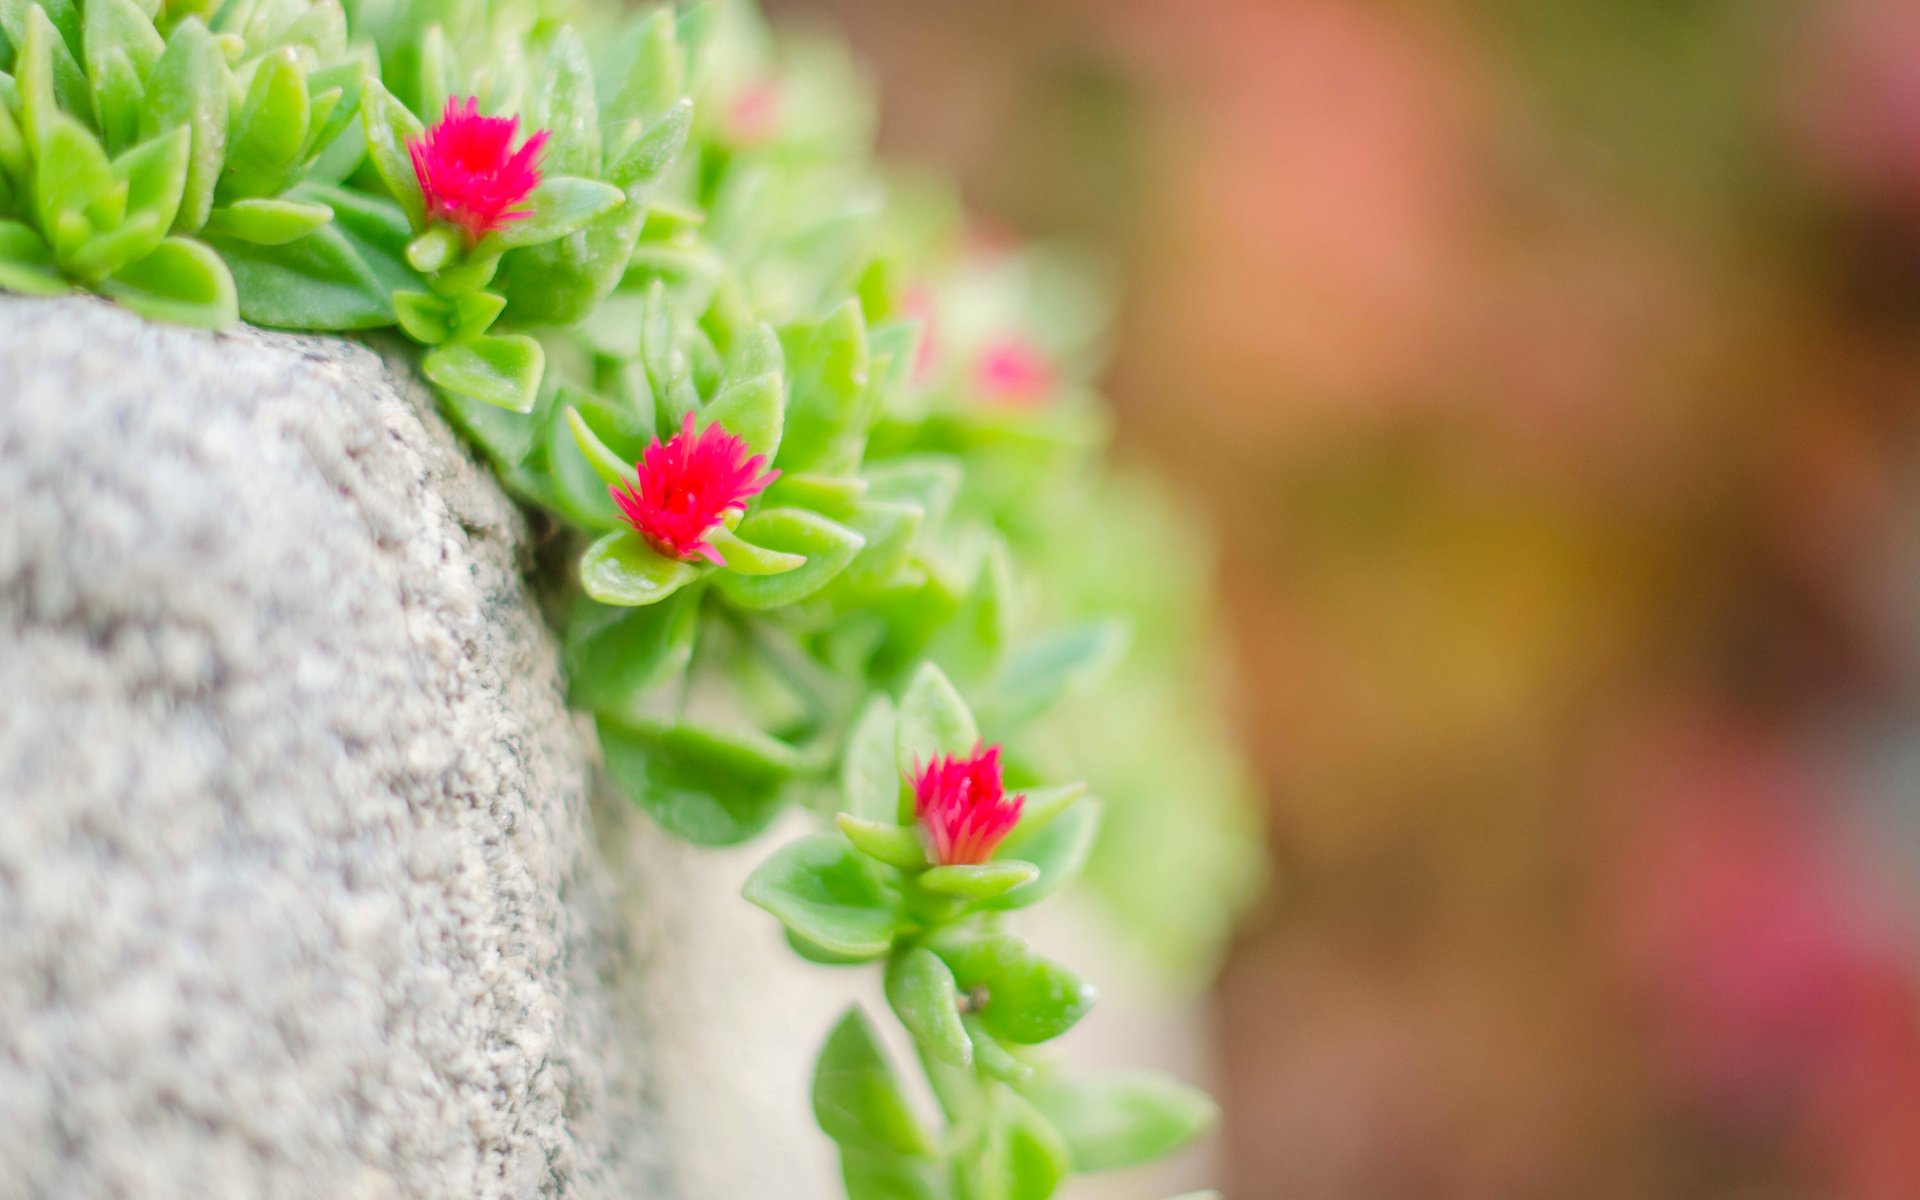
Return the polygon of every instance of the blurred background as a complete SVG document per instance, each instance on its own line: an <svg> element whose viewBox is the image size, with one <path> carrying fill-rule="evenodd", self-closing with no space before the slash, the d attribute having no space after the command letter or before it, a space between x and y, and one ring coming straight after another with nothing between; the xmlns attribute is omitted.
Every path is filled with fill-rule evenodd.
<svg viewBox="0 0 1920 1200"><path fill-rule="evenodd" d="M1253 756L1269 825L1272 883L1241 924L1212 993L1235 1200L1688 1198L1902 1200L1920 1196L1920 191L1920 2L1884 0L778 0L776 19L829 22L854 42L883 93L882 149L959 175L985 241L1004 230L1077 242L1113 268L1124 297L1108 374L1122 458L1153 467L1207 514L1217 557L1239 735Z"/></svg>

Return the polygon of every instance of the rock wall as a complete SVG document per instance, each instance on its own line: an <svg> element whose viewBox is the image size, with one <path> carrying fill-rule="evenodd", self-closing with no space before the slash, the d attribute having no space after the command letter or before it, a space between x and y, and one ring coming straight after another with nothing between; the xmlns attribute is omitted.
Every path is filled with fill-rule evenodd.
<svg viewBox="0 0 1920 1200"><path fill-rule="evenodd" d="M0 300L0 1195L27 1197L705 1197L826 1194L827 1153L807 1127L803 1065L833 1002L814 978L767 981L786 966L731 889L745 865L666 844L616 803L590 804L591 736L564 708L554 646L521 585L525 522L433 414L430 397L364 347L334 339L157 327L95 300ZM760 1019L727 1026L752 1001Z"/></svg>

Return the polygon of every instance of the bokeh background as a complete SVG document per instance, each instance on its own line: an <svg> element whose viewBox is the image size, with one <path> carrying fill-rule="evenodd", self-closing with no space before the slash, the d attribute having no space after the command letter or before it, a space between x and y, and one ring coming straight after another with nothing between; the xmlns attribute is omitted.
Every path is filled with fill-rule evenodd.
<svg viewBox="0 0 1920 1200"><path fill-rule="evenodd" d="M1920 1195L1920 212L1920 2L1880 0L779 0L776 19L829 22L852 40L885 97L880 141L892 156L958 173L985 241L1005 230L1074 242L1111 267L1124 295L1108 373L1122 457L1154 467L1208 515L1193 537L1215 544L1236 717L1266 804L1273 883L1244 920L1213 989L1234 1200L1690 1198L1908 1200Z"/></svg>

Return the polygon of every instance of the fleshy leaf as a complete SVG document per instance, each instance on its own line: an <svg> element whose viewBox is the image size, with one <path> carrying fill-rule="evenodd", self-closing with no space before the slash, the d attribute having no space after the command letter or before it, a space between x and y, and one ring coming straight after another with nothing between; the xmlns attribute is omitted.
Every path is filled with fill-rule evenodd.
<svg viewBox="0 0 1920 1200"><path fill-rule="evenodd" d="M307 75L300 68L300 57L292 46L283 46L257 64L244 102L234 120L227 148L227 170L213 193L222 200L238 200L252 196L268 196L285 186L307 141L307 128L313 114L307 100Z"/></svg>
<svg viewBox="0 0 1920 1200"><path fill-rule="evenodd" d="M854 958L876 958L890 949L901 917L896 900L883 888L874 868L840 837L816 833L781 847L752 873L742 891L748 901L768 911L799 936L834 953Z"/></svg>
<svg viewBox="0 0 1920 1200"><path fill-rule="evenodd" d="M82 14L85 65L92 87L95 115L108 148L116 151L132 143L137 137L145 80L166 47L148 15L129 0L89 0Z"/></svg>
<svg viewBox="0 0 1920 1200"><path fill-rule="evenodd" d="M148 77L139 134L145 140L185 125L190 131L191 145L185 185L173 229L188 233L202 228L210 213L227 151L229 68L216 40L197 17L189 17L174 27L164 51Z"/></svg>
<svg viewBox="0 0 1920 1200"><path fill-rule="evenodd" d="M625 708L686 668L694 646L699 609L697 592L680 591L659 603L636 608L614 607L583 599L575 609L567 625L566 650L570 703L590 712Z"/></svg>
<svg viewBox="0 0 1920 1200"><path fill-rule="evenodd" d="M845 468L856 463L865 434L868 357L864 323L857 300L849 299L809 332L795 352L790 354L792 398L786 416L783 465L796 470Z"/></svg>
<svg viewBox="0 0 1920 1200"><path fill-rule="evenodd" d="M1149 1072L1115 1071L1083 1078L1048 1080L1030 1088L1025 1094L1063 1136L1077 1171L1092 1172L1136 1166L1174 1151L1204 1132L1218 1116L1216 1106L1206 1094L1166 1077Z"/></svg>
<svg viewBox="0 0 1920 1200"><path fill-rule="evenodd" d="M946 676L933 663L925 663L916 672L900 700L896 739L897 769L902 771L929 763L935 756L971 753L980 741L978 729L968 708Z"/></svg>
<svg viewBox="0 0 1920 1200"><path fill-rule="evenodd" d="M869 820L841 812L836 819L838 826L855 848L878 861L903 869L919 869L927 866L928 860L924 843L912 828L890 822Z"/></svg>
<svg viewBox="0 0 1920 1200"><path fill-rule="evenodd" d="M751 576L721 571L715 584L732 603L751 610L773 608L796 602L821 589L854 558L863 542L857 533L804 509L770 508L750 514L736 530L739 537L765 549L806 556L806 565L780 574Z"/></svg>
<svg viewBox="0 0 1920 1200"><path fill-rule="evenodd" d="M562 176L548 178L527 198L527 216L509 222L486 237L480 251L490 252L545 243L567 236L625 200L621 189L596 180Z"/></svg>
<svg viewBox="0 0 1920 1200"><path fill-rule="evenodd" d="M16 221L0 220L0 290L35 296L57 296L70 291L70 285L60 270L51 250L31 227Z"/></svg>
<svg viewBox="0 0 1920 1200"><path fill-rule="evenodd" d="M379 176L407 216L410 224L416 230L425 227L425 202L407 147L425 134L422 122L376 80L369 80L362 97L362 114L369 158Z"/></svg>
<svg viewBox="0 0 1920 1200"><path fill-rule="evenodd" d="M936 1146L908 1103L900 1082L866 1015L857 1005L850 1008L829 1035L818 1060L812 1088L813 1110L822 1130L845 1149L932 1156Z"/></svg>
<svg viewBox="0 0 1920 1200"><path fill-rule="evenodd" d="M1092 851L1100 820L1100 807L1096 801L1085 801L1071 807L1056 818L1028 829L1023 821L1000 847L1000 854L1032 863L1038 868L1038 877L990 902L990 907L1004 909L1024 907L1048 896L1070 883L1079 875Z"/></svg>
<svg viewBox="0 0 1920 1200"><path fill-rule="evenodd" d="M238 292L240 313L251 323L276 328L343 331L381 327L395 321L389 290L341 227L331 222L289 242L271 246L208 234L208 238L230 266Z"/></svg>
<svg viewBox="0 0 1920 1200"><path fill-rule="evenodd" d="M708 540L723 559L727 570L734 574L750 576L770 576L788 573L806 565L807 556L774 550L747 542L721 524L708 533Z"/></svg>
<svg viewBox="0 0 1920 1200"><path fill-rule="evenodd" d="M700 845L730 845L744 840L763 830L781 810L784 786L797 766L792 748L763 735L719 730L688 724L664 724L602 713L597 724L608 775L635 802L670 832Z"/></svg>
<svg viewBox="0 0 1920 1200"><path fill-rule="evenodd" d="M206 226L207 233L265 246L279 246L306 236L332 220L333 210L325 205L281 198L263 199L254 198L240 200L214 210Z"/></svg>
<svg viewBox="0 0 1920 1200"><path fill-rule="evenodd" d="M885 993L896 1014L924 1049L935 1058L956 1067L969 1067L972 1062L973 1048L960 1017L960 994L951 970L937 955L924 948L914 948L895 958L885 974Z"/></svg>
<svg viewBox="0 0 1920 1200"><path fill-rule="evenodd" d="M153 319L217 329L233 324L238 317L234 281L218 255L205 245L182 238L166 238L149 256L118 271L101 285L101 290L136 312Z"/></svg>
<svg viewBox="0 0 1920 1200"><path fill-rule="evenodd" d="M1070 1148L1062 1135L1044 1115L1018 1093L1007 1087L994 1092L995 1119L1000 1131L998 1142L1003 1157L1007 1200L1048 1200L1073 1167Z"/></svg>
<svg viewBox="0 0 1920 1200"><path fill-rule="evenodd" d="M635 533L628 529L604 535L586 551L580 562L580 575L583 588L594 600L613 606L632 607L657 603L695 579L699 571L691 564L663 557Z"/></svg>
<svg viewBox="0 0 1920 1200"><path fill-rule="evenodd" d="M539 342L528 336L516 334L494 335L488 334L443 344L430 351L422 362L423 373L437 386L520 414L531 410L535 402L544 365L544 353Z"/></svg>
<svg viewBox="0 0 1920 1200"><path fill-rule="evenodd" d="M893 822L897 819L903 776L896 759L894 705L884 693L876 693L859 715L846 742L840 769L841 798L850 814L866 821Z"/></svg>
<svg viewBox="0 0 1920 1200"><path fill-rule="evenodd" d="M984 989L987 1001L977 1014L983 1028L1000 1038L1013 1043L1030 1044L1047 1041L1065 1032L1089 1011L1094 1001L1094 989L1066 968L1034 952L1025 939L1009 934L988 934L951 938L933 946L953 971L957 982L964 991Z"/></svg>
<svg viewBox="0 0 1920 1200"><path fill-rule="evenodd" d="M1041 872L1033 863L1012 859L1005 859L985 863L944 866L937 866L923 873L917 880L919 886L936 893L972 900L990 900L1036 880Z"/></svg>
<svg viewBox="0 0 1920 1200"><path fill-rule="evenodd" d="M752 451L773 461L780 445L783 424L784 390L779 374L764 374L728 385L700 411L701 425L718 423L745 440Z"/></svg>

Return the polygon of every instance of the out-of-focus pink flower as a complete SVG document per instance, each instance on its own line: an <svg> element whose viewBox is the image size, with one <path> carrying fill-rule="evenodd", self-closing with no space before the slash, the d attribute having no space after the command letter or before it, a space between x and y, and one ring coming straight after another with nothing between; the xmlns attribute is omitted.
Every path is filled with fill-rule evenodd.
<svg viewBox="0 0 1920 1200"><path fill-rule="evenodd" d="M768 78L751 83L736 96L727 111L726 133L734 142L744 145L758 145L771 140L777 135L784 113L783 96L778 84Z"/></svg>
<svg viewBox="0 0 1920 1200"><path fill-rule="evenodd" d="M1054 386L1056 375L1054 365L1046 355L1029 341L1018 336L1009 336L991 341L981 349L975 364L975 382L982 394L995 401L1023 405L1035 404L1044 399Z"/></svg>
<svg viewBox="0 0 1920 1200"><path fill-rule="evenodd" d="M689 412L679 433L664 442L656 438L637 465L637 487L612 486L609 491L628 523L659 553L685 562L699 557L724 566L724 558L711 544L708 537L730 510L740 510L779 476L778 470L765 470L766 457L750 454L746 441L715 424L695 433L695 416Z"/></svg>
<svg viewBox="0 0 1920 1200"><path fill-rule="evenodd" d="M537 130L516 150L511 147L519 125L516 117L491 117L479 115L477 99L470 97L463 102L449 97L440 121L407 147L424 199L427 215L463 229L470 243L528 214L520 206L541 182L539 160L549 133Z"/></svg>
<svg viewBox="0 0 1920 1200"><path fill-rule="evenodd" d="M1802 58L1797 71L1788 71L1787 121L1815 169L1841 186L1876 202L1903 209L1920 219L1920 7L1909 0L1837 0L1811 7L1812 29L1793 43Z"/></svg>
<svg viewBox="0 0 1920 1200"><path fill-rule="evenodd" d="M1834 1194L1854 1200L1903 1200L1920 1171L1920 977L1904 933L1883 915L1902 907L1875 892L1871 856L1838 836L1830 781L1757 733L1721 731L1683 739L1663 755L1620 863L1618 887L1633 974L1644 991L1671 1086L1682 1099L1732 1130L1788 1135Z"/></svg>
<svg viewBox="0 0 1920 1200"><path fill-rule="evenodd" d="M937 756L912 776L916 815L925 831L935 861L942 865L972 865L986 862L1019 819L1025 797L1005 794L998 745L977 749L971 756Z"/></svg>

